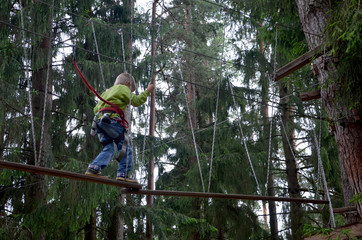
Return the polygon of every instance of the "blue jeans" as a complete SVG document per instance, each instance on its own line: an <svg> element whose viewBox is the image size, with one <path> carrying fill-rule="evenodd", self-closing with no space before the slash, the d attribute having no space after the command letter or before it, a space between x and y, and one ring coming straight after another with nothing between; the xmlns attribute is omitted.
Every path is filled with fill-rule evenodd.
<svg viewBox="0 0 362 240"><path fill-rule="evenodd" d="M124 127L119 124L115 119L108 119L111 121L107 122L101 121L100 118L97 122L97 131L100 142L104 142L106 141L111 142L104 146L102 151L99 154L88 167L94 170L99 171L107 166L114 155L115 151L114 145L112 140L117 139L125 131ZM119 163L119 167L117 171L117 177L128 177L130 172L132 168L132 150L129 144L127 144L126 153ZM117 151L119 152L121 151L124 140L121 140L117 145Z"/></svg>

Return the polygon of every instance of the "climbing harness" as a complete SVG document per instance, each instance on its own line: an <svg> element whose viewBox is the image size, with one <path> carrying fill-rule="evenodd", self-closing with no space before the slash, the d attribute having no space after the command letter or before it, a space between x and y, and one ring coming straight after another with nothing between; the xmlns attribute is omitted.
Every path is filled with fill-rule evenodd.
<svg viewBox="0 0 362 240"><path fill-rule="evenodd" d="M123 110L118 106L117 105L102 98L96 91L88 82L87 80L82 73L77 65L76 60L75 53L73 57L73 62L76 69L81 78L86 85L92 93L105 103L110 105L112 107L107 107L100 110L100 112L103 111L112 111L118 114L120 118L121 119L116 119L120 124L122 126L127 129L129 125L125 117Z"/></svg>
<svg viewBox="0 0 362 240"><path fill-rule="evenodd" d="M97 127L97 122L100 113L108 111L108 112L112 112L118 114L119 118L114 118L120 125L126 129L130 126L125 118L125 116L124 111L118 106L117 105L102 98L96 91L88 82L87 80L81 72L76 63L75 51L73 50L74 54L73 58L73 62L76 69L83 81L90 90L96 96L102 101L110 105L111 107L102 108L94 117L93 119L91 131L91 135L95 135ZM109 142L109 143L105 142L101 145L105 146L114 141L117 145L120 141L124 140L120 154L116 161L120 161L124 155L125 154L128 141L128 140L125 134L124 133L121 136L117 137Z"/></svg>

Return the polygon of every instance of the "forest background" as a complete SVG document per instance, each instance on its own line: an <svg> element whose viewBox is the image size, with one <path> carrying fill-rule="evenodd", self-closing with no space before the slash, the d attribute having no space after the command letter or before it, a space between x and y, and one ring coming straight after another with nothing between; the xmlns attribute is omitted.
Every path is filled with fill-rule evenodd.
<svg viewBox="0 0 362 240"><path fill-rule="evenodd" d="M143 91L151 80L156 82L156 90L151 101L139 108L130 108L129 120L132 124L129 133L134 151L134 174L144 186L155 184L155 189L200 192L231 193L303 198L330 199L333 208L354 205L350 200L354 197L361 215L357 186L350 184L338 143L340 127L359 125L357 118L361 108L360 68L361 4L356 1L218 1L198 0L144 1L87 0L29 1L1 0L0 21L0 87L1 91L0 114L0 159L4 160L82 173L102 149L96 137L90 137L90 131L96 99L78 76L73 65L73 53L77 58L77 63L92 86L100 93L111 86L119 73L127 71L136 78L138 92ZM134 195L121 195L119 188L9 170L0 169L0 239L270 239L299 239L310 230L339 226L354 222L358 212L346 217L330 214L328 205L167 197L159 196L153 198ZM323 56L278 82L272 81L276 70L310 50L316 41L323 45ZM299 18L303 4L312 12L322 8L325 14L316 19L323 24L323 32L308 30ZM337 103L346 107L340 111L327 102L323 94L329 85L343 86L335 97ZM320 99L303 102L298 95L315 90L322 90L323 105ZM341 79L323 75L319 65L330 63L335 69L330 76L340 76L351 81L341 84ZM111 178L115 177L117 163L114 159L103 172ZM153 100L156 107L154 113L148 109ZM361 142L357 128L356 142Z"/></svg>

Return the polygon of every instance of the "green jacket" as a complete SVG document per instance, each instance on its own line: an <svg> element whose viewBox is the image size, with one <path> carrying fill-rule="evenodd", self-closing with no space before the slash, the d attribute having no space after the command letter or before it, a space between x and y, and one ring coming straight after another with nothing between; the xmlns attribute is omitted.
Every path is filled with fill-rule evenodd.
<svg viewBox="0 0 362 240"><path fill-rule="evenodd" d="M123 110L125 110L127 106L130 102L130 91L129 87L119 84L121 85L115 85L110 88L103 93L102 93L101 97L106 100L115 104L121 108ZM131 104L136 107L140 106L144 103L146 102L147 98L150 94L147 89L144 92L139 95L136 95L132 94ZM107 104L102 101L99 101L97 105L94 107L94 111L95 115L100 109L107 107L111 106Z"/></svg>

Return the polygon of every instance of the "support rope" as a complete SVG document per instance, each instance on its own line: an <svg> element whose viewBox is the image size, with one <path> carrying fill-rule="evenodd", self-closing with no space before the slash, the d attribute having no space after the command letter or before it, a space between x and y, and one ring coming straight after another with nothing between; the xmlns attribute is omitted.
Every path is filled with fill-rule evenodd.
<svg viewBox="0 0 362 240"><path fill-rule="evenodd" d="M123 31L124 30L120 29L119 28L118 33L121 37L122 47L123 58L124 72L127 72L126 65L125 55L124 40L123 35Z"/></svg>
<svg viewBox="0 0 362 240"><path fill-rule="evenodd" d="M190 110L188 102L186 90L187 88L186 84L184 84L183 89L184 94L186 102L186 104L188 115L189 122L192 134L194 147L198 165L202 186L203 192L205 192L205 189L201 167L198 152L197 145L195 137L194 130L192 122ZM178 62L181 79L183 79L183 76L181 66L181 56L179 56L179 60ZM180 50L179 51L180 53Z"/></svg>
<svg viewBox="0 0 362 240"><path fill-rule="evenodd" d="M272 132L273 120L273 116L274 104L272 103L271 113L270 122L269 136L268 153L267 171L267 175L265 187L268 188L269 181L270 167L272 165L271 160L271 144ZM273 77L277 76L276 75L277 56L277 52L278 32L278 23L276 23L276 28L274 52L274 56L273 73ZM273 81L271 81L270 74L269 76L269 82L272 82L271 86L271 90L272 94L271 99L274 94L275 95L276 95L276 91L274 87L275 82Z"/></svg>
<svg viewBox="0 0 362 240"><path fill-rule="evenodd" d="M155 59L157 55L158 41L160 34L161 18L158 23L158 26L156 36L155 55L152 59L151 68L151 75L150 73L151 80L152 82L152 78L155 72ZM147 127L145 127L143 142L143 146L141 162L143 163L144 161L144 157L146 141ZM147 113L145 123L149 122L148 121L149 114L149 110L151 103L151 99L148 99L147 106L146 105L147 111ZM164 6L164 0L163 3L163 7L161 8L161 12L160 16L164 15L163 14ZM142 169L141 171L141 178L142 176Z"/></svg>
<svg viewBox="0 0 362 240"><path fill-rule="evenodd" d="M225 32L225 25L224 23L223 30L222 50L222 52L220 62L220 71L219 80L217 86L216 108L215 112L215 116L213 132L212 148L211 153L210 164L209 177L207 193L208 192L210 191L211 181L213 166L213 161L214 149L216 133L216 129L218 117L218 107L219 103L220 87L221 80L222 80L224 52Z"/></svg>
<svg viewBox="0 0 362 240"><path fill-rule="evenodd" d="M84 51L91 54L96 54L96 52L71 44L65 42L59 41L55 41L54 45L58 45L62 44L68 47L70 47ZM42 37L47 38L47 37L39 33L23 28L20 27L5 21L0 20L0 24L1 23L14 28L20 29L33 34ZM102 54L98 54L102 57L116 62L122 63L123 61L119 60L119 59ZM257 104L261 104L263 103L257 100L243 97L239 96L235 96L239 99L241 99L249 101ZM190 83L192 84L212 91L217 91L214 88L196 83ZM181 82L181 79L176 78L171 75L165 74L164 75L164 76L177 81ZM304 89L300 89L295 92L299 92L304 91ZM189 52L191 51L185 50L182 51ZM317 85L319 84L314 84L316 85L311 85L311 87ZM137 64L133 66L137 67ZM279 107L275 107L279 109L281 108ZM215 60L219 60L221 59L217 59ZM290 96L294 94L289 95ZM202 56L204 55L199 55Z"/></svg>
<svg viewBox="0 0 362 240"><path fill-rule="evenodd" d="M101 76L102 77L103 89L106 90L106 85L104 77L102 65L100 57L98 45L96 35L94 26L93 21L93 19L88 20L90 21L92 29L94 39L95 43L96 49L98 60Z"/></svg>
<svg viewBox="0 0 362 240"><path fill-rule="evenodd" d="M239 127L241 134L241 144L244 145L247 155L248 160L251 167L252 173L256 183L257 187L257 191L261 194L261 191L259 183L252 163L248 149L246 142L246 139L243 132L241 124L241 120L240 116L242 116L241 110L239 114L234 94L233 89L232 83L229 81L229 85L231 93L233 99L233 103L237 112L237 118Z"/></svg>
<svg viewBox="0 0 362 240"><path fill-rule="evenodd" d="M129 150L131 146L132 148L132 136L131 138L132 132L132 126L131 128L132 122L132 85L131 83L130 93L130 97L129 95L130 101L128 106L127 106L129 113L129 132L126 133L126 135L128 135L129 140L129 145L125 138L123 144L126 144L130 146L125 146L126 148L126 173L125 177L127 178L128 176L128 172L127 172L129 161ZM133 153L131 157L131 162L133 162ZM126 138L126 136L124 137Z"/></svg>
<svg viewBox="0 0 362 240"><path fill-rule="evenodd" d="M319 191L319 184L321 184L321 179L322 175L321 170L318 166L318 172L316 184L316 197L318 197ZM319 130L320 128L319 137L319 148L321 145L321 140L322 124L321 126L322 120L322 114L320 109L320 111L319 115L320 113L319 125L320 123Z"/></svg>
<svg viewBox="0 0 362 240"><path fill-rule="evenodd" d="M46 78L46 84L44 92L44 97L43 114L42 119L41 134L39 152L38 162L36 162L36 165L39 166L43 165L42 162L42 154L44 146L43 147L44 137L45 121L46 113L48 90L51 66L52 54L52 44L53 32L52 27L54 12L54 0L52 2L51 14L50 19L50 25L49 42L48 61L47 75Z"/></svg>
<svg viewBox="0 0 362 240"><path fill-rule="evenodd" d="M28 60L26 48L26 41L25 32L24 21L22 4L22 0L19 0L21 18L22 32L24 44L23 43L24 52L24 56L25 72L25 76L26 80L29 90L28 94L29 102L29 108L31 123L31 129L33 142L34 160L36 164L37 162L37 158L36 141L34 123L33 111L32 102L32 84L29 78L29 67L30 61L28 64Z"/></svg>
<svg viewBox="0 0 362 240"><path fill-rule="evenodd" d="M286 137L287 142L293 156L293 158L295 162L297 169L299 168L298 165L298 163L293 149L287 134L286 131L281 115L280 113L279 115L280 121L282 126L283 132Z"/></svg>
<svg viewBox="0 0 362 240"><path fill-rule="evenodd" d="M133 29L134 7L134 0L131 0L131 24L130 37L130 41L132 45L133 42ZM130 73L132 76L133 70L133 47L131 47L130 52L131 50L130 57Z"/></svg>
<svg viewBox="0 0 362 240"><path fill-rule="evenodd" d="M143 146L141 158L141 163L144 163L145 151L146 140L147 128L147 124L146 124L145 125L144 135L143 142ZM148 121L149 115L150 101L152 100L148 99L146 109L147 109L145 123L149 122ZM142 179L142 167L141 170L140 179Z"/></svg>
<svg viewBox="0 0 362 240"><path fill-rule="evenodd" d="M327 183L324 169L321 157L320 148L320 141L318 145L318 143L317 134L314 126L313 128L314 142L315 142L317 150L318 161L318 165L321 173L324 189L328 202L329 207L330 219L331 227L334 228L336 227L333 210L333 208ZM320 133L322 129L320 127ZM309 108L310 113L311 115L311 111Z"/></svg>
<svg viewBox="0 0 362 240"><path fill-rule="evenodd" d="M272 165L271 160L271 141L272 137L273 119L274 109L274 105L272 105L271 110L271 114L269 119L270 123L269 135L268 152L267 173L266 183L265 185L267 189L269 182L270 166ZM273 90L273 83L272 85L272 92ZM271 80L270 77L269 80ZM275 72L274 73L275 75Z"/></svg>

